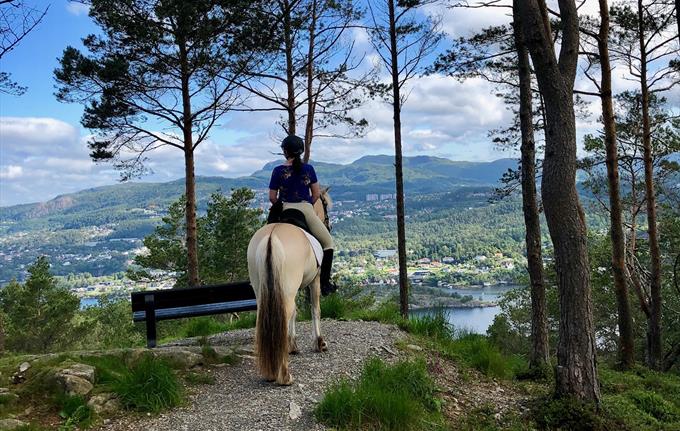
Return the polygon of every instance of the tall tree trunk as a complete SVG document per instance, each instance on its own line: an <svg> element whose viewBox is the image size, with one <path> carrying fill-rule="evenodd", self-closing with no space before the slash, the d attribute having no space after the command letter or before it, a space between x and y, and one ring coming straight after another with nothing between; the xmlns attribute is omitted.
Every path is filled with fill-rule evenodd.
<svg viewBox="0 0 680 431"><path fill-rule="evenodd" d="M196 218L196 206L194 166L193 129L191 106L191 99L189 85L189 74L186 47L182 41L179 45L181 64L181 78L183 113L183 133L185 164L186 226L187 270L189 287L194 287L200 285L198 266L197 225Z"/></svg>
<svg viewBox="0 0 680 431"><path fill-rule="evenodd" d="M657 370L661 368L662 356L661 331L661 272L659 240L657 228L656 201L653 172L653 158L651 144L651 136L649 110L649 91L647 79L647 54L646 49L643 6L642 0L638 0L638 18L640 50L640 76L642 104L643 136L645 182L648 230L651 268L650 275L650 316L648 321L647 364L650 368Z"/></svg>
<svg viewBox="0 0 680 431"><path fill-rule="evenodd" d="M600 92L605 140L607 174L608 178L610 209L610 232L612 243L612 266L618 313L619 343L619 356L620 364L623 369L630 369L634 364L634 343L631 312L626 282L625 243L622 215L618 166L618 156L615 121L612 98L611 70L608 47L609 23L609 13L607 0L599 0L601 22L599 32L598 42L601 70L601 87Z"/></svg>
<svg viewBox="0 0 680 431"><path fill-rule="evenodd" d="M549 362L549 349L545 289L543 275L543 266L541 248L541 234L539 212L537 202L537 197L535 171L535 146L533 124L531 76L528 51L525 45L521 26L521 22L516 5L519 0L514 0L513 18L514 24L513 31L515 44L518 56L518 69L520 96L520 105L519 110L521 134L521 180L524 218L526 234L525 238L526 242L528 269L531 287L531 328L532 348L530 356L530 367L536 370L543 370Z"/></svg>
<svg viewBox="0 0 680 431"><path fill-rule="evenodd" d="M311 155L311 147L314 130L314 117L316 106L316 100L313 87L314 83L313 75L314 71L314 66L313 62L316 24L317 0L312 1L311 20L309 30L309 46L307 60L307 113L305 130L304 143L305 146L303 160L306 164L309 160Z"/></svg>
<svg viewBox="0 0 680 431"><path fill-rule="evenodd" d="M398 250L399 273L400 293L400 309L402 317L408 318L408 285L406 251L404 197L401 132L401 120L400 116L401 104L399 82L399 75L397 49L397 39L395 17L395 9L394 0L388 0L390 36L391 72L392 76L393 94L393 116L395 147L395 168L397 203L397 228Z"/></svg>
<svg viewBox="0 0 680 431"><path fill-rule="evenodd" d="M535 67L540 90L545 99L546 115L546 145L542 176L542 201L547 222L554 249L559 295L560 313L559 340L557 352L558 362L556 370L556 397L571 397L587 402L599 403L600 393L597 371L595 342L585 216L580 203L576 187L576 137L573 98L573 89L578 58L579 36L577 9L574 0L559 0L563 37L558 61L555 54L546 4L540 0L525 0L517 3L520 13L525 40Z"/></svg>
<svg viewBox="0 0 680 431"><path fill-rule="evenodd" d="M284 14L283 20L284 38L284 47L286 59L286 74L287 96L287 111L288 119L286 132L289 134L296 134L296 112L295 87L293 65L293 54L294 44L292 32L291 13L292 13L289 1L283 0Z"/></svg>

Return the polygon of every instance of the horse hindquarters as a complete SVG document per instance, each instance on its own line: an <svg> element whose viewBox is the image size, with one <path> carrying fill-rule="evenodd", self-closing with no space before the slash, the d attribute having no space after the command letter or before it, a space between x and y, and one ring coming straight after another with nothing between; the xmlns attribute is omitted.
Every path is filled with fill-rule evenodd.
<svg viewBox="0 0 680 431"><path fill-rule="evenodd" d="M256 334L257 363L260 373L268 380L275 380L280 384L291 384L291 379L288 370L288 327L282 285L280 277L283 254L283 247L279 239L271 235L258 246L258 265L259 271L257 292L259 297L258 302Z"/></svg>

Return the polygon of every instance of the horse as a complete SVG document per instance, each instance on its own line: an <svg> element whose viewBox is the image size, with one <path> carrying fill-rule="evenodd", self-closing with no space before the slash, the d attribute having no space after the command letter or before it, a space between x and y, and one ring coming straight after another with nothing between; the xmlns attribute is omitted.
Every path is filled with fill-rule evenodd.
<svg viewBox="0 0 680 431"><path fill-rule="evenodd" d="M303 230L299 227L285 223L271 223L260 228L252 237L247 250L249 277L255 293L257 305L256 332L255 341L258 371L268 381L274 381L281 385L289 385L293 383L288 364L289 354L298 353L295 325L297 311L295 298L299 289L303 287L309 287L310 291L313 338L313 347L318 352L327 351L327 345L321 333L320 324L320 288L319 267L313 250ZM332 203L328 194L329 189L325 188L313 206L316 214L330 231L328 212Z"/></svg>

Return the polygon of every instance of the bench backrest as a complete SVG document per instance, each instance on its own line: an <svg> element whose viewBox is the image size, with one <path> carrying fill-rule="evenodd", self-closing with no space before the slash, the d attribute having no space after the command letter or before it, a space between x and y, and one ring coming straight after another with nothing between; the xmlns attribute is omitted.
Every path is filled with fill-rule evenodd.
<svg viewBox="0 0 680 431"><path fill-rule="evenodd" d="M153 293L154 305L154 309L160 309L193 306L198 305L255 299L255 294L249 282L236 282L233 283L177 289L134 292L131 295L131 304L133 312L145 310L145 296Z"/></svg>

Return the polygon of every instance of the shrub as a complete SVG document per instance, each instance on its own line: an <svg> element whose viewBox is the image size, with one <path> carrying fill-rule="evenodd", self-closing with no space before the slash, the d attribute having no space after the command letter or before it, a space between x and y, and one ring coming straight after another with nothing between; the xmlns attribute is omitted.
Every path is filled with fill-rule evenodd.
<svg viewBox="0 0 680 431"><path fill-rule="evenodd" d="M537 405L534 414L536 421L541 429L550 429L576 431L602 431L612 428L606 423L606 419L598 414L594 405L586 404L574 399L568 398L561 399L552 399Z"/></svg>
<svg viewBox="0 0 680 431"><path fill-rule="evenodd" d="M661 396L653 392L641 390L632 391L628 396L634 402L639 409L660 421L665 422L672 422L680 419L680 413L676 407Z"/></svg>
<svg viewBox="0 0 680 431"><path fill-rule="evenodd" d="M146 356L112 383L112 389L120 398L123 405L127 408L145 412L156 412L176 406L181 402L182 398L181 386L169 365L150 356Z"/></svg>
<svg viewBox="0 0 680 431"><path fill-rule="evenodd" d="M188 338L193 337L206 336L225 331L227 326L212 317L207 316L205 317L200 317L189 319L185 324L182 330L183 336Z"/></svg>
<svg viewBox="0 0 680 431"><path fill-rule="evenodd" d="M322 298L320 302L320 310L321 318L341 319L345 318L348 308L348 301L340 297L340 295L336 293L332 294Z"/></svg>
<svg viewBox="0 0 680 431"><path fill-rule="evenodd" d="M428 374L424 361L401 362L391 366L384 364L380 359L371 359L365 366L358 382L341 381L329 390L317 407L315 413L318 420L324 424L342 429L416 430L437 428L441 422L439 411L439 400L435 398L435 390L434 385Z"/></svg>
<svg viewBox="0 0 680 431"><path fill-rule="evenodd" d="M525 372L528 368L526 361L521 357L514 355L509 356L503 355L497 347L491 343L487 337L481 335L469 333L464 333L450 343L445 348L446 353L456 358L469 366L478 370L487 376L510 379L520 373Z"/></svg>
<svg viewBox="0 0 680 431"><path fill-rule="evenodd" d="M408 331L416 335L426 336L435 340L451 340L453 333L453 329L449 321L447 311L441 307L437 307L433 313L410 318L408 324Z"/></svg>
<svg viewBox="0 0 680 431"><path fill-rule="evenodd" d="M92 408L88 406L85 399L79 396L73 396L71 397L66 397L60 400L61 408L59 415L65 421L59 429L62 430L70 430L76 427L82 428L86 428L90 426L94 420L94 412Z"/></svg>

